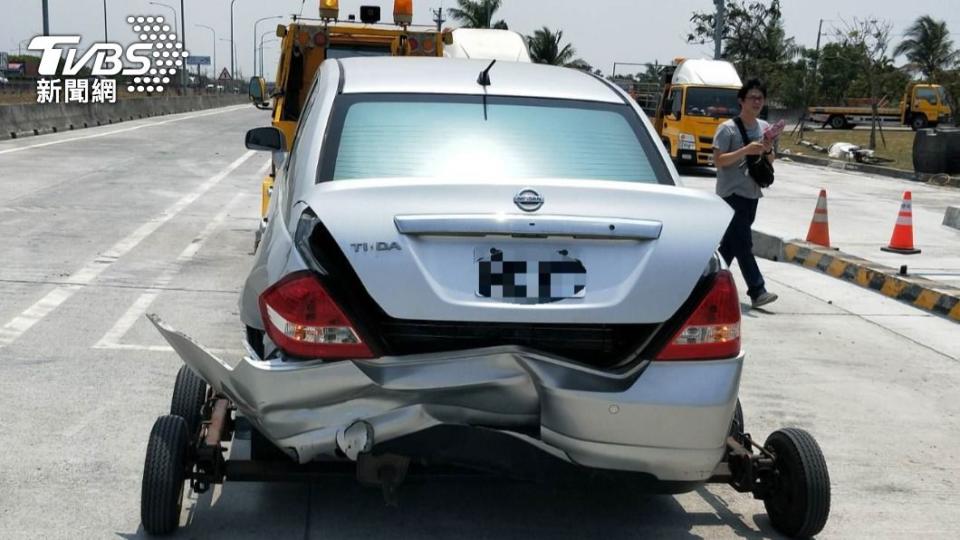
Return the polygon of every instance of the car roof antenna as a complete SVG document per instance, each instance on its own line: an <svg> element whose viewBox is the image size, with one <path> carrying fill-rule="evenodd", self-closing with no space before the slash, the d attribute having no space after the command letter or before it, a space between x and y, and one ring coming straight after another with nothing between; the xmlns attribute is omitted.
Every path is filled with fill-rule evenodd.
<svg viewBox="0 0 960 540"><path fill-rule="evenodd" d="M484 89L483 99L484 121L488 121L487 96L487 87L491 85L491 80L489 74L490 71L496 62L496 59L493 59L486 69L481 72L476 82L481 85Z"/></svg>
<svg viewBox="0 0 960 540"><path fill-rule="evenodd" d="M490 71L496 62L495 58L491 62L487 68L481 72L477 80L477 83L485 87L491 85L491 80L489 74Z"/></svg>

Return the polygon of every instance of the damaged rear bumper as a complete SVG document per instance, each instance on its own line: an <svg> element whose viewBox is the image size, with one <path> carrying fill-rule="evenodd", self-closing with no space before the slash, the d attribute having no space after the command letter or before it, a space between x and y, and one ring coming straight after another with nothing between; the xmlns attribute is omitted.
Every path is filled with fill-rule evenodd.
<svg viewBox="0 0 960 540"><path fill-rule="evenodd" d="M260 360L251 355L235 363L226 363L152 314L149 318L180 357L217 391L229 397L258 430L304 463L342 451L348 454L439 426L472 426L500 430L562 460L585 467L641 472L665 481L705 481L723 457L724 443L736 403L743 357L713 361L644 363L625 373L604 372L518 347L498 347L434 354L339 362Z"/></svg>

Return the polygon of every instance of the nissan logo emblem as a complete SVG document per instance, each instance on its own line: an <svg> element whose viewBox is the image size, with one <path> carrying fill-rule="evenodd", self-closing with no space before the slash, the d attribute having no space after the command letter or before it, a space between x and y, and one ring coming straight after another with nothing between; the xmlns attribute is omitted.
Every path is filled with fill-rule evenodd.
<svg viewBox="0 0 960 540"><path fill-rule="evenodd" d="M535 190L527 188L522 190L515 195L514 202L521 210L528 212L533 212L541 208L544 203L544 198Z"/></svg>

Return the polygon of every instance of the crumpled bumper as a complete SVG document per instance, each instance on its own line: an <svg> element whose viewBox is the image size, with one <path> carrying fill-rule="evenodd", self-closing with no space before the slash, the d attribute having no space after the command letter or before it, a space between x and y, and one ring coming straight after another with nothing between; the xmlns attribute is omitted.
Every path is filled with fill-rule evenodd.
<svg viewBox="0 0 960 540"><path fill-rule="evenodd" d="M293 451L301 464L338 452L338 435L342 443L361 423L374 443L385 442L443 424L496 428L510 434L539 427L540 439L517 434L521 439L561 459L586 467L643 472L665 481L702 481L710 477L723 455L726 437L736 403L743 357L713 361L644 363L624 373L603 372L519 347L497 347L436 354L337 362L265 360L247 357L232 365L220 359L152 314L149 318L182 359L217 391L229 397L249 420L279 447Z"/></svg>

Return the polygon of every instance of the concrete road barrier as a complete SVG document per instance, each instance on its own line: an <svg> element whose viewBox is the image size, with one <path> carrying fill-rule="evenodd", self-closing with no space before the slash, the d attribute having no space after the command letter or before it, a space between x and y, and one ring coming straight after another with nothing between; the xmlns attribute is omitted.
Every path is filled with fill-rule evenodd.
<svg viewBox="0 0 960 540"><path fill-rule="evenodd" d="M149 117L193 111L246 103L249 99L243 95L213 95L158 97L125 99L113 104L31 104L0 105L0 140L92 127Z"/></svg>
<svg viewBox="0 0 960 540"><path fill-rule="evenodd" d="M937 282L921 277L902 274L896 269L882 265L836 250L798 240L789 240L782 243L782 261L796 264L875 291L913 306L960 323L960 289L943 283ZM769 258L767 254L757 253L760 257ZM755 243L758 236L755 231L754 237Z"/></svg>
<svg viewBox="0 0 960 540"><path fill-rule="evenodd" d="M960 207L948 206L946 210L944 218L942 224L956 229L960 229Z"/></svg>

